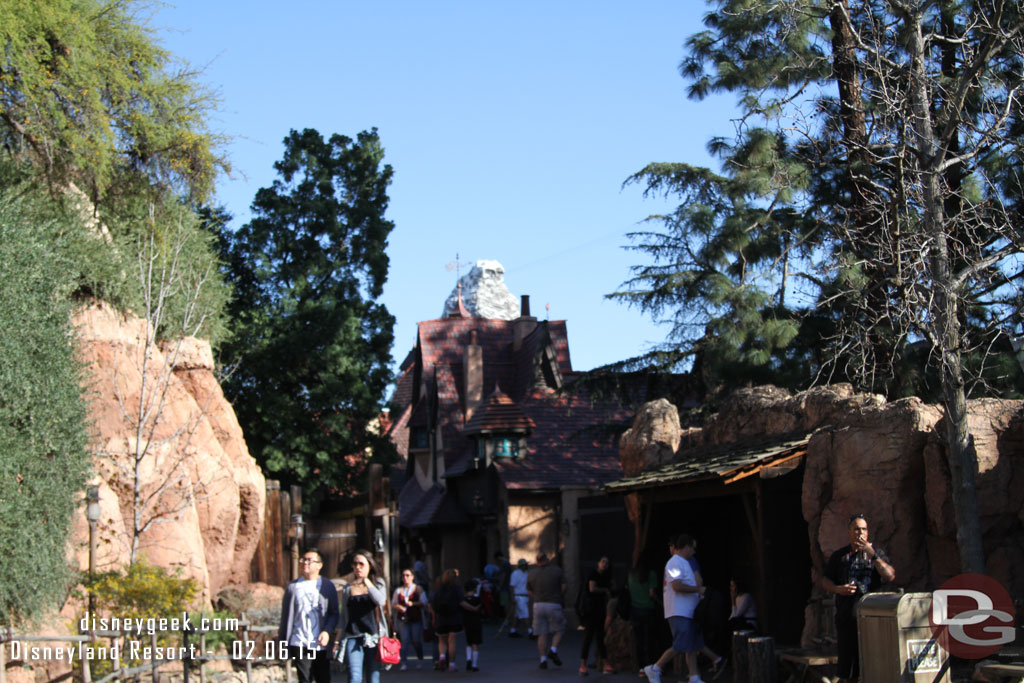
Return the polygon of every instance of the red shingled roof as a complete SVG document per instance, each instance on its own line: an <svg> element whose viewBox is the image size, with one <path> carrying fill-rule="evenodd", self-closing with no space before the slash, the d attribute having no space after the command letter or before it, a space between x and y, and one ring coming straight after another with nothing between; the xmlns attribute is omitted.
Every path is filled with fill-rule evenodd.
<svg viewBox="0 0 1024 683"><path fill-rule="evenodd" d="M524 457L496 461L501 478L509 489L558 489L568 486L590 487L602 485L623 477L618 455L617 436L632 420L632 411L612 401L594 401L583 395L556 394L539 390L520 403L523 411L535 421L537 427L527 441L527 452Z"/></svg>
<svg viewBox="0 0 1024 683"><path fill-rule="evenodd" d="M498 432L531 432L535 426L534 421L528 417L508 395L496 388L486 403L479 407L462 429L465 434L491 433Z"/></svg>
<svg viewBox="0 0 1024 683"><path fill-rule="evenodd" d="M633 415L615 401L597 401L581 395L560 395L546 388L534 390L539 378L552 383L549 354L553 354L557 382L571 382L572 374L565 321L542 322L524 338L519 349L514 352L515 322L472 317L447 317L419 323L417 346L403 364L394 397L399 406L391 436L402 455L408 455L408 432L411 412L402 401L412 401L417 367L422 370L422 381L428 383L428 396L436 396L445 471L453 475L464 472L474 452L466 433L490 427L528 427L527 451L522 458L498 461L502 479L509 488L530 489L556 489L565 486L597 486L622 477L614 433L621 432ZM474 330L482 353L484 395L491 395L466 424L463 409L463 353ZM420 494L415 495L418 521L441 511L420 501ZM509 395L495 393L498 387L510 387ZM420 487L411 477L406 486ZM417 416L427 407L420 405Z"/></svg>

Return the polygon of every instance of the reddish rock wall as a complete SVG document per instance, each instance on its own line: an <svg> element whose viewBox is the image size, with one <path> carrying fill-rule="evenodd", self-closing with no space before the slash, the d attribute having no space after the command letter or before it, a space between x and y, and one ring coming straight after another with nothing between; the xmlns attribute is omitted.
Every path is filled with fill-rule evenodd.
<svg viewBox="0 0 1024 683"><path fill-rule="evenodd" d="M149 362L143 362L145 324L139 318L123 315L101 302L80 309L75 319L82 359L86 365L95 467L100 493L101 517L98 527L98 568L104 570L127 564L132 549L133 497L137 479L141 490L153 499L141 521L157 518L138 538L139 552L155 565L181 569L184 575L199 580L205 601L226 585L247 582L249 565L262 529L265 497L265 479L245 445L239 425L216 380L211 350L207 342L189 338L171 347L153 348ZM72 542L78 565L84 568L88 562L88 527L83 515L76 516ZM139 430L138 403L143 392L164 392L159 406L145 424L155 428ZM135 462L138 453L145 452L136 469Z"/></svg>

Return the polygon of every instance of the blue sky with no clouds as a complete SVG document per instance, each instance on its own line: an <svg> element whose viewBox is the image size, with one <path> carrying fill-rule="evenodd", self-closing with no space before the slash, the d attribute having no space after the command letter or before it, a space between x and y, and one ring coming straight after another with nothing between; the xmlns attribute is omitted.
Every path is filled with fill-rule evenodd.
<svg viewBox="0 0 1024 683"><path fill-rule="evenodd" d="M642 353L666 335L649 317L603 297L619 287L642 256L622 249L645 216L667 209L663 201L643 198L640 187L622 188L622 181L651 161L675 161L716 166L704 149L710 136L733 134L731 98L689 101L677 70L687 37L700 29L705 4L696 0L575 1L460 1L292 2L181 0L160 9L148 22L166 48L202 71L200 81L219 93L223 105L213 127L235 139L228 149L235 177L220 181L217 199L242 225L256 190L271 183L288 129L315 128L326 137L335 132L352 136L376 126L395 173L388 216L395 224L388 251L392 265L383 300L396 318L395 367L414 344L416 321L437 318L457 276L445 266L455 260L497 259L506 269L506 284L514 295L530 294L533 315L567 320L573 366L580 371Z"/></svg>

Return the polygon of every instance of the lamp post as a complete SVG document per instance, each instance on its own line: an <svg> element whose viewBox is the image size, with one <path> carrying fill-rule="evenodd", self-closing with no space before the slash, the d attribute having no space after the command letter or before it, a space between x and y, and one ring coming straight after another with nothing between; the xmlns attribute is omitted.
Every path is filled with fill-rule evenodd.
<svg viewBox="0 0 1024 683"><path fill-rule="evenodd" d="M88 568L90 583L90 588L88 592L88 609L91 616L94 612L94 597L92 584L96 567L96 527L100 517L99 493L98 486L89 486L86 491L86 517L89 524L89 561Z"/></svg>
<svg viewBox="0 0 1024 683"><path fill-rule="evenodd" d="M291 577L293 580L299 577L299 558L300 552L299 550L304 528L304 521L301 514L293 514L291 517L291 533L292 537L291 552Z"/></svg>

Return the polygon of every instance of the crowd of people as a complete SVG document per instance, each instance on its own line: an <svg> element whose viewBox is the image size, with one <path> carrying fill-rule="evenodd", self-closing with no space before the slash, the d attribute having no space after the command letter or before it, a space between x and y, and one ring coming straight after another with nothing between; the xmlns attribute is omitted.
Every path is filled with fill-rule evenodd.
<svg viewBox="0 0 1024 683"><path fill-rule="evenodd" d="M330 656L347 664L349 683L379 683L382 666L377 647L391 632L391 619L402 643L399 669L408 669L415 653L415 668L423 668L426 644L431 643L435 670L457 671L457 634L465 633L465 670L478 672L485 614L504 614L509 637L536 638L540 669L563 665L559 649L567 624L564 609L568 585L563 570L544 553L538 553L534 567L521 558L513 569L500 552L484 569L483 579L460 580L458 570L448 568L432 583L422 560L401 572L401 584L391 594L371 552L359 550L350 555L351 578L339 593L332 582L320 575L324 558L312 548L301 555L301 576L287 586L282 603L279 640L286 641L301 683L330 683ZM629 571L623 586L615 583L609 556L601 557L582 583L575 607L583 632L578 674L587 677L593 665L587 663L593 646L597 671L608 675L636 665L640 676L652 683L660 683L663 669L680 654L685 659L690 683L703 683L699 669L703 657L713 680L724 672L732 639L705 639L709 610L724 612L710 597L696 556L697 540L683 533L668 541L669 556L661 577L641 560ZM862 595L896 578L885 552L868 541L868 524L863 515L853 515L848 526L850 544L831 555L821 587L835 595L840 678L844 681L857 681L857 635L853 607ZM740 630L759 632L760 625L756 603L740 576L729 582L728 617L720 631L727 634ZM662 650L663 618L672 639Z"/></svg>

